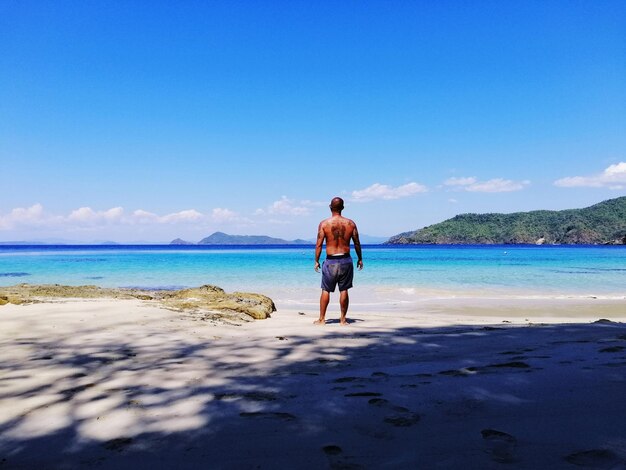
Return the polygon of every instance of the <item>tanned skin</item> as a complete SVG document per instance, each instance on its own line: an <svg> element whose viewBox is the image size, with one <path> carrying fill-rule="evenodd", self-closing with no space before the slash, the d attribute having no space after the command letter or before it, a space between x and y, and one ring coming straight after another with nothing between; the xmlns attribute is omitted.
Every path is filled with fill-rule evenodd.
<svg viewBox="0 0 626 470"><path fill-rule="evenodd" d="M350 243L352 239L358 260L356 265L360 271L363 267L362 253L357 226L353 221L341 215L344 206L342 198L335 197L331 202L330 207L332 216L319 223L315 254L315 271L319 273L320 265L319 260L321 255L324 242L326 243L326 252L327 256L344 254L350 252ZM313 323L324 326L326 312L330 299L330 293L322 289L320 300L320 315L318 320ZM346 317L349 305L349 299L348 290L340 291L340 306L341 310L340 325L348 325Z"/></svg>

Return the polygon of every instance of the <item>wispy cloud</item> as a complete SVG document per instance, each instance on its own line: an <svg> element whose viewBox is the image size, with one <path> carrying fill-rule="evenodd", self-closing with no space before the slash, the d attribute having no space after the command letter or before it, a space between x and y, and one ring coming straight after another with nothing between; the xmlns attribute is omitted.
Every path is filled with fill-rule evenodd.
<svg viewBox="0 0 626 470"><path fill-rule="evenodd" d="M626 186L626 162L619 162L608 167L599 174L588 176L579 176L567 177L556 180L553 184L559 187L594 187L598 188L605 187L611 189L624 189Z"/></svg>
<svg viewBox="0 0 626 470"><path fill-rule="evenodd" d="M364 189L351 191L351 200L354 202L366 202L374 200L390 200L408 197L419 193L423 193L428 191L427 187L416 182L412 182L407 184L396 187L378 183L375 183Z"/></svg>
<svg viewBox="0 0 626 470"><path fill-rule="evenodd" d="M10 230L22 227L54 227L68 229L93 228L116 225L159 225L229 223L250 223L249 219L241 217L234 211L224 208L215 208L208 216L194 209L189 209L167 214L160 215L141 209L128 213L121 207L116 207L106 210L97 211L89 207L81 207L71 211L65 215L57 215L46 213L41 203L27 208L16 208L5 215L0 215L0 230Z"/></svg>
<svg viewBox="0 0 626 470"><path fill-rule="evenodd" d="M484 181L480 181L474 177L453 177L447 179L444 183L444 185L459 191L478 192L494 193L518 191L523 189L531 183L527 180L517 181L501 178L496 178Z"/></svg>
<svg viewBox="0 0 626 470"><path fill-rule="evenodd" d="M210 217L213 222L220 223L232 224L241 225L246 225L253 224L253 221L247 217L242 216L238 213L229 209L225 208L214 208L211 213Z"/></svg>
<svg viewBox="0 0 626 470"><path fill-rule="evenodd" d="M447 179L444 183L444 185L449 186L469 186L476 183L477 179L474 177L452 177Z"/></svg>
<svg viewBox="0 0 626 470"><path fill-rule="evenodd" d="M282 196L279 200L275 201L266 208L260 208L255 211L255 215L276 215L299 216L305 216L310 214L313 208L322 205L322 203L306 200L297 202L297 201L290 199L286 196Z"/></svg>
<svg viewBox="0 0 626 470"><path fill-rule="evenodd" d="M160 216L156 214L140 209L133 211L131 216L121 218L120 222L127 224L171 224L202 221L206 219L205 215L194 209L185 210Z"/></svg>

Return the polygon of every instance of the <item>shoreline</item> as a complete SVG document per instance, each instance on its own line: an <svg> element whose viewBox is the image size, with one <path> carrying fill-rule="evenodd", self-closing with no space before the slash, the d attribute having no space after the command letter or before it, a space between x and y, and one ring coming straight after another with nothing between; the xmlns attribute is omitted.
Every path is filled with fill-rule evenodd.
<svg viewBox="0 0 626 470"><path fill-rule="evenodd" d="M191 312L167 310L152 302L135 299L64 299L45 303L0 306L0 468L71 468L126 469L144 467L189 469L209 466L216 469L271 468L499 468L504 464L512 469L597 467L611 468L626 464L623 427L626 411L622 405L626 386L626 302L593 299L541 300L484 299L472 304L464 300L424 300L419 307L398 305L384 311L353 304L349 313L350 325L339 326L336 297L329 307L326 327L313 326L317 309L279 309L268 319L239 323L203 318Z"/></svg>
<svg viewBox="0 0 626 470"><path fill-rule="evenodd" d="M616 315L626 321L626 294L604 295L584 294L574 295L569 293L549 294L486 292L475 294L446 290L422 290L414 289L408 294L398 295L398 290L370 290L358 286L350 290L350 312L405 314L411 315L426 311L444 315L451 310L458 312L465 309L473 315L480 315L480 310L493 311L505 310L514 305L518 316L523 316L522 305L545 318L539 311L554 308L562 311L559 316L572 319L586 316L591 320L595 311L606 312L605 315ZM293 299L293 292L286 296L279 291L264 291L264 293L274 300L278 310L287 310L291 311L302 310L316 312L319 307L319 290L313 289L300 293L300 299ZM339 293L331 293L329 312L338 311L338 303ZM574 311L570 316L564 310L570 308ZM558 315L553 319L558 322Z"/></svg>

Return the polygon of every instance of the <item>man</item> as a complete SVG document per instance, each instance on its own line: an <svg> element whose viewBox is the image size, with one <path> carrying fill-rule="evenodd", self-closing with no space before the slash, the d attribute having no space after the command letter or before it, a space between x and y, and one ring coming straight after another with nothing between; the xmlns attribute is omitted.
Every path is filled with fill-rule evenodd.
<svg viewBox="0 0 626 470"><path fill-rule="evenodd" d="M355 223L341 214L344 208L344 201L338 197L334 197L330 203L331 217L319 223L315 254L315 271L319 273L320 265L319 261L323 243L326 242L326 259L323 264L322 275L319 319L313 323L324 326L326 312L330 299L330 292L334 292L337 285L339 286L341 315L340 320L341 325L348 325L346 317L349 304L348 289L352 287L353 275L353 261L350 255L350 241L354 241L354 247L358 258L357 266L360 271L363 267L362 254L358 231Z"/></svg>

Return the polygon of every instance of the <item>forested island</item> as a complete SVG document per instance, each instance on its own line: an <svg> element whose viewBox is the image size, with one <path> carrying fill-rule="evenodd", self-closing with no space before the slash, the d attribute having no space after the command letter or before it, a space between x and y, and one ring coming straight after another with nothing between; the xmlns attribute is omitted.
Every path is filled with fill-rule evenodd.
<svg viewBox="0 0 626 470"><path fill-rule="evenodd" d="M221 232L216 232L212 234L196 243L183 240L178 238L169 243L172 245L254 245L288 245L292 244L297 245L312 244L312 242L310 241L298 239L294 240L287 240L261 235L231 235Z"/></svg>
<svg viewBox="0 0 626 470"><path fill-rule="evenodd" d="M476 214L472 213L458 215L442 222L415 231L405 232L390 238L385 244L612 244L617 245L626 244L626 196L604 201L586 208L555 211L543 210L505 214L501 213Z"/></svg>

